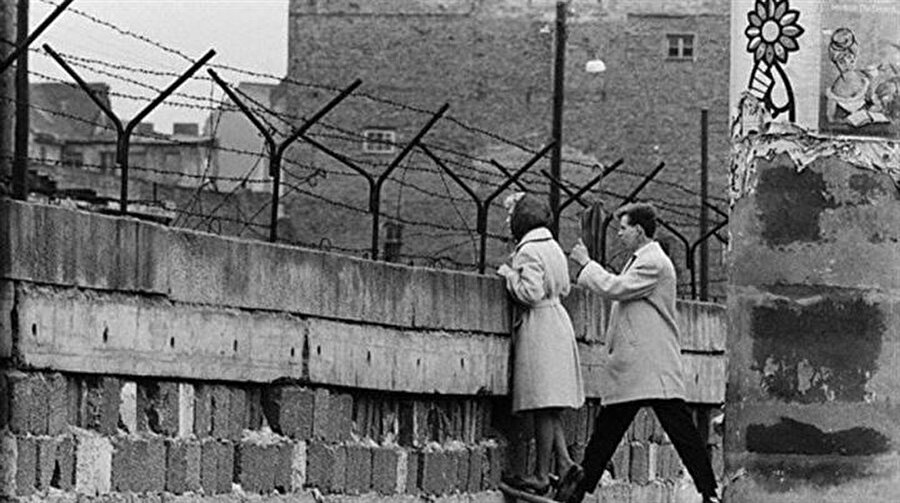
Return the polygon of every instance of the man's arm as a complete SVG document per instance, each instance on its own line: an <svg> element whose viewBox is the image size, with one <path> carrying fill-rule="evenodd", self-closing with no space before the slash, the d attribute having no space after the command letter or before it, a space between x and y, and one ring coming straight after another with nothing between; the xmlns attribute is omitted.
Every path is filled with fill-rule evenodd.
<svg viewBox="0 0 900 503"><path fill-rule="evenodd" d="M626 272L620 275L612 274L595 261L589 261L582 269L577 278L577 284L582 285L603 296L615 300L628 300L647 297L656 288L659 274L659 266L652 261L637 259Z"/></svg>

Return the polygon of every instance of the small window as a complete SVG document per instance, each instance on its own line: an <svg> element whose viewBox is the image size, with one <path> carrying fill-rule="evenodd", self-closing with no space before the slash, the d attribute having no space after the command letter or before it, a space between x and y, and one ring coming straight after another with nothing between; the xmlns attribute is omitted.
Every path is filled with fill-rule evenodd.
<svg viewBox="0 0 900 503"><path fill-rule="evenodd" d="M693 60L695 52L694 47L695 36L692 34L667 34L667 42L668 51L667 53L668 59L687 60Z"/></svg>
<svg viewBox="0 0 900 503"><path fill-rule="evenodd" d="M82 152L72 151L64 151L62 158L62 163L66 166L79 167L83 166L84 162L84 157Z"/></svg>
<svg viewBox="0 0 900 503"><path fill-rule="evenodd" d="M115 152L100 152L100 164L101 168L106 169L111 169L115 167Z"/></svg>
<svg viewBox="0 0 900 503"><path fill-rule="evenodd" d="M396 132L392 130L382 129L372 129L364 131L363 151L368 153L385 154L389 154L395 152L396 148Z"/></svg>

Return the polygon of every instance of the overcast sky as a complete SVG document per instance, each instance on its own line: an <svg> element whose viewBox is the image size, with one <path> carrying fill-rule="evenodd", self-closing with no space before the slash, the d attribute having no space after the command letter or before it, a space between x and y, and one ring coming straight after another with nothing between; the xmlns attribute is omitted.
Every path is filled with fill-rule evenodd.
<svg viewBox="0 0 900 503"><path fill-rule="evenodd" d="M115 77L121 77L162 89L175 80L175 76L157 77L115 65L147 70L182 73L192 64L183 58L80 15L75 10L111 24L124 31L143 36L195 59L199 58L211 48L218 52L210 62L268 75L283 76L286 70L287 56L287 20L288 0L75 0L31 47L41 47L45 42L58 52L101 62L78 62L115 75L106 75L84 67L73 67L87 82L107 82L115 92L144 97L156 96L154 91ZM172 122L204 122L209 110L170 106L163 103L145 120L154 123L158 131L170 132ZM30 71L71 81L55 61L44 55L31 52ZM30 23L33 29L51 13L60 0L30 0ZM149 102L113 96L113 109L124 120L130 119ZM212 90L221 95L211 82L192 80L178 90L197 97L208 97ZM275 82L249 75L220 70L219 74L228 82L249 81ZM175 96L169 99L183 104L210 106L199 99ZM47 81L32 73L31 82ZM207 76L205 67L197 75Z"/></svg>

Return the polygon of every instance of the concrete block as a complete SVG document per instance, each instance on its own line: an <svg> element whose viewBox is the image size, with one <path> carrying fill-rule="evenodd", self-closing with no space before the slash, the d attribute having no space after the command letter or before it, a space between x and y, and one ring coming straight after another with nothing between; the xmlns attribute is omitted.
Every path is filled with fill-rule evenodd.
<svg viewBox="0 0 900 503"><path fill-rule="evenodd" d="M347 393L341 393L339 394L332 394L329 401L329 410L334 422L333 440L337 442L342 442L348 440L351 434L353 423L353 397Z"/></svg>
<svg viewBox="0 0 900 503"><path fill-rule="evenodd" d="M198 384L195 386L194 405L194 418L193 431L195 436L202 439L210 436L212 427L212 386L205 384Z"/></svg>
<svg viewBox="0 0 900 503"><path fill-rule="evenodd" d="M246 389L247 414L246 423L243 427L250 430L258 430L262 427L264 415L262 402L263 386L248 386Z"/></svg>
<svg viewBox="0 0 900 503"><path fill-rule="evenodd" d="M372 449L369 445L355 444L348 444L345 449L347 458L346 467L346 483L344 489L348 494L359 494L369 492L372 485Z"/></svg>
<svg viewBox="0 0 900 503"><path fill-rule="evenodd" d="M483 490L483 472L486 459L486 452L483 446L477 445L469 447L469 459L467 464L468 472L466 479L466 487L462 491L468 493L475 493Z"/></svg>
<svg viewBox="0 0 900 503"><path fill-rule="evenodd" d="M201 487L200 473L201 469L201 447L198 441L184 439L167 439L166 443L165 490L172 493L179 494L187 492L198 492Z"/></svg>
<svg viewBox="0 0 900 503"><path fill-rule="evenodd" d="M446 453L441 449L436 449L432 450L427 448L421 452L421 488L425 493L433 495L439 495L447 493L449 489L449 482L447 474L448 461Z"/></svg>
<svg viewBox="0 0 900 503"><path fill-rule="evenodd" d="M37 445L35 468L36 472L35 488L40 491L50 489L56 465L58 439L51 437L35 437L34 439Z"/></svg>
<svg viewBox="0 0 900 503"><path fill-rule="evenodd" d="M79 426L96 431L104 435L111 436L117 434L121 393L121 380L111 377L87 377L80 382L81 390L80 396L81 402L79 415L80 419Z"/></svg>
<svg viewBox="0 0 900 503"><path fill-rule="evenodd" d="M407 450L407 466L406 479L404 483L404 493L412 495L416 495L420 494L422 490L421 479L422 455L421 451L415 450Z"/></svg>
<svg viewBox="0 0 900 503"><path fill-rule="evenodd" d="M401 493L405 490L407 462L408 458L404 450L398 447L390 446L380 446L373 449L372 470L372 489L378 493L384 495L397 494Z"/></svg>
<svg viewBox="0 0 900 503"><path fill-rule="evenodd" d="M16 437L7 430L2 430L0 433L0 499L7 500L14 500L16 495L16 476L17 444Z"/></svg>
<svg viewBox="0 0 900 503"><path fill-rule="evenodd" d="M469 450L463 446L461 448L453 451L454 456L456 459L456 464L457 468L454 483L452 484L454 489L460 492L466 492L468 485L470 454Z"/></svg>
<svg viewBox="0 0 900 503"><path fill-rule="evenodd" d="M171 437L177 436L179 432L180 402L179 383L163 381L148 380L137 382L137 426L138 432L151 432L161 435Z"/></svg>
<svg viewBox="0 0 900 503"><path fill-rule="evenodd" d="M241 438L244 430L249 424L249 410L247 398L247 390L239 386L232 386L228 388L230 392L229 411L230 418L228 429L229 433L228 438L236 440Z"/></svg>
<svg viewBox="0 0 900 503"><path fill-rule="evenodd" d="M486 490L491 490L497 488L502 476L504 467L502 454L504 450L501 445L491 442L485 444L487 462L483 467L482 488Z"/></svg>
<svg viewBox="0 0 900 503"><path fill-rule="evenodd" d="M34 380L33 375L17 371L5 372L5 379L9 402L7 409L8 415L8 424L11 431L17 434L26 434L32 429L31 420L35 414L34 410L40 410L40 404L34 395Z"/></svg>
<svg viewBox="0 0 900 503"><path fill-rule="evenodd" d="M307 485L329 492L338 492L344 489L346 469L346 452L343 446L332 445L317 441L312 441L307 446Z"/></svg>
<svg viewBox="0 0 900 503"><path fill-rule="evenodd" d="M619 443L611 461L612 467L612 473L615 479L619 481L628 481L630 474L630 457L631 450L630 441L624 440Z"/></svg>
<svg viewBox="0 0 900 503"><path fill-rule="evenodd" d="M263 408L268 424L274 432L291 438L305 441L311 439L313 428L314 400L314 390L298 386L272 386L263 393Z"/></svg>
<svg viewBox="0 0 900 503"><path fill-rule="evenodd" d="M195 389L193 385L186 383L178 383L178 430L177 435L181 438L186 438L191 436L193 429L195 409Z"/></svg>
<svg viewBox="0 0 900 503"><path fill-rule="evenodd" d="M65 431L68 424L67 410L67 379L63 374L57 373L50 373L46 377L47 434L53 436L59 435Z"/></svg>
<svg viewBox="0 0 900 503"><path fill-rule="evenodd" d="M210 389L210 433L213 437L223 439L236 440L241 438L233 432L231 420L231 401L232 395L230 390L227 386L221 385L212 385Z"/></svg>
<svg viewBox="0 0 900 503"><path fill-rule="evenodd" d="M113 446L109 439L94 432L81 429L75 429L75 491L80 494L89 495L98 495L110 492L111 486L111 474Z"/></svg>
<svg viewBox="0 0 900 503"><path fill-rule="evenodd" d="M38 443L36 437L28 436L20 436L16 438L17 449L15 482L16 484L16 494L20 496L27 496L34 493L37 480L37 460Z"/></svg>
<svg viewBox="0 0 900 503"><path fill-rule="evenodd" d="M631 501L645 503L666 503L669 492L666 485L659 481L654 481L643 485L631 484Z"/></svg>
<svg viewBox="0 0 900 503"><path fill-rule="evenodd" d="M122 426L127 433L137 434L137 383L133 381L122 381L121 385L120 396L119 417Z"/></svg>
<svg viewBox="0 0 900 503"><path fill-rule="evenodd" d="M57 438L56 451L56 461L54 469L54 476L51 480L51 486L66 491L70 491L74 489L75 483L75 465L76 461L75 446L75 438L70 434Z"/></svg>
<svg viewBox="0 0 900 503"><path fill-rule="evenodd" d="M237 446L235 460L235 471L236 479L246 493L271 493L274 489L275 472L278 460L276 444L263 444L255 441L243 440Z"/></svg>
<svg viewBox="0 0 900 503"><path fill-rule="evenodd" d="M649 452L648 443L636 442L631 442L630 467L630 482L637 484L647 484L651 479L651 473L649 463Z"/></svg>
<svg viewBox="0 0 900 503"><path fill-rule="evenodd" d="M291 486L294 491L298 491L306 485L307 477L307 443L304 441L297 441L292 443L293 449L292 453L291 474Z"/></svg>
<svg viewBox="0 0 900 503"><path fill-rule="evenodd" d="M275 445L276 451L276 460L274 474L274 481L273 483L275 490L281 493L291 493L294 488L294 461L295 449L293 443L288 441L280 441ZM301 488L302 484L295 487Z"/></svg>
<svg viewBox="0 0 900 503"><path fill-rule="evenodd" d="M200 471L201 481L201 486L205 494L223 494L231 492L234 469L234 460L235 454L233 445L229 442L211 438L201 440L201 467Z"/></svg>
<svg viewBox="0 0 900 503"><path fill-rule="evenodd" d="M331 416L330 405L330 392L324 388L315 388L314 393L313 416L313 438L327 442L335 442L337 438L336 429L336 423Z"/></svg>
<svg viewBox="0 0 900 503"><path fill-rule="evenodd" d="M152 437L118 436L112 439L113 452L112 457L112 490L119 492L160 492L166 489L166 445L164 439Z"/></svg>
<svg viewBox="0 0 900 503"><path fill-rule="evenodd" d="M627 503L633 501L631 498L632 490L632 484L624 483L615 483L607 486L599 486L596 492L598 496L598 503ZM633 502L635 503L639 503L640 500Z"/></svg>

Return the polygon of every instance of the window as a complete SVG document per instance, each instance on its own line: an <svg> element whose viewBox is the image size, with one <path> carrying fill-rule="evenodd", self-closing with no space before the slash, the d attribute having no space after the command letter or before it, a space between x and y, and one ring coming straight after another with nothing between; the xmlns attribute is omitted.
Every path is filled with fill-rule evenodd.
<svg viewBox="0 0 900 503"><path fill-rule="evenodd" d="M695 36L692 34L667 34L668 59L685 60L692 60L695 54L694 45Z"/></svg>
<svg viewBox="0 0 900 503"><path fill-rule="evenodd" d="M368 153L385 154L389 154L395 152L396 134L395 130L381 129L370 129L364 131L363 151Z"/></svg>
<svg viewBox="0 0 900 503"><path fill-rule="evenodd" d="M66 166L79 167L83 166L84 160L83 152L72 151L68 151L68 150L63 152L62 159L62 164Z"/></svg>
<svg viewBox="0 0 900 503"><path fill-rule="evenodd" d="M111 169L115 167L115 152L100 152L100 164L101 168L106 169Z"/></svg>
<svg viewBox="0 0 900 503"><path fill-rule="evenodd" d="M164 156L164 169L169 172L180 173L181 171L181 161L182 163L181 152L178 150L166 150Z"/></svg>

